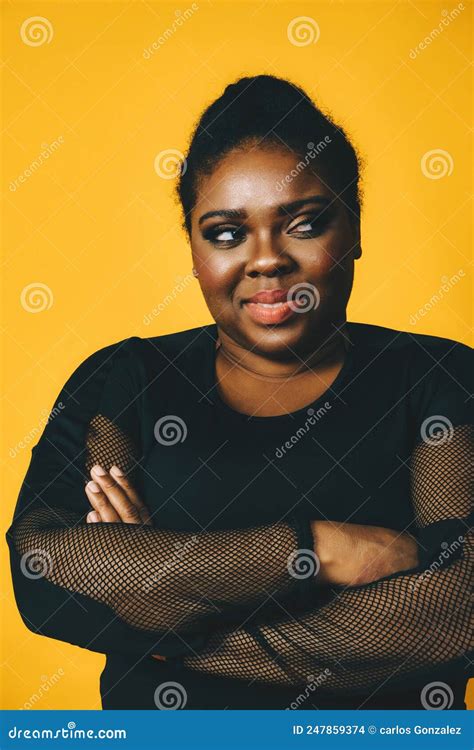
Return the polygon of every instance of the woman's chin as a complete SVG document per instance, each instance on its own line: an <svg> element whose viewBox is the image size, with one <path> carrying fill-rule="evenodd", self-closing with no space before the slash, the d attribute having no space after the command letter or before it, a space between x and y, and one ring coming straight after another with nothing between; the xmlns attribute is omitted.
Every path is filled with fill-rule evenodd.
<svg viewBox="0 0 474 750"><path fill-rule="evenodd" d="M245 338L249 343L252 349L274 355L278 353L284 354L290 352L294 352L300 349L303 342L309 335L303 320L297 320L293 318L281 324L264 324L251 321L247 323L242 330Z"/></svg>

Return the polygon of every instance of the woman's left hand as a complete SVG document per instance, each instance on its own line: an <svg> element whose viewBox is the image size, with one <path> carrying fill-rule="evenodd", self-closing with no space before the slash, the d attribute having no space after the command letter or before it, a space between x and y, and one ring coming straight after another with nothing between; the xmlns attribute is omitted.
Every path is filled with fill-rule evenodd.
<svg viewBox="0 0 474 750"><path fill-rule="evenodd" d="M86 486L86 494L94 510L89 512L86 519L87 523L108 522L120 522L138 524L153 525L147 508L130 482L117 466L112 466L109 473L100 466L96 464L91 470L92 480ZM155 653L154 658L166 662L166 657Z"/></svg>
<svg viewBox="0 0 474 750"><path fill-rule="evenodd" d="M93 509L86 517L87 523L104 522L110 522L115 523L120 522L143 525L152 525L152 521L148 510L129 480L123 472L116 466L112 466L109 473L99 465L95 465L91 470L92 480L85 486L86 494Z"/></svg>

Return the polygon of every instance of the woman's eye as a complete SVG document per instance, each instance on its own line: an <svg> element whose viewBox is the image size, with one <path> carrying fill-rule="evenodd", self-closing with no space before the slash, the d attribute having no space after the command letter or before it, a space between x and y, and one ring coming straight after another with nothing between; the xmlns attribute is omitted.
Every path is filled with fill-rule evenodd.
<svg viewBox="0 0 474 750"><path fill-rule="evenodd" d="M215 235L214 239L221 242L226 242L235 240L234 233L235 230L227 229L220 232L216 235Z"/></svg>
<svg viewBox="0 0 474 750"><path fill-rule="evenodd" d="M243 237L244 233L242 228L238 227L228 227L224 228L221 227L217 228L212 228L204 233L204 238L212 242L217 245L226 245L235 243Z"/></svg>
<svg viewBox="0 0 474 750"><path fill-rule="evenodd" d="M311 221L307 221L300 224L295 228L300 232L311 232L313 229L313 224Z"/></svg>
<svg viewBox="0 0 474 750"><path fill-rule="evenodd" d="M295 235L301 235L305 237L312 237L321 232L323 228L328 222L330 218L328 214L324 214L303 220L292 228L288 233Z"/></svg>

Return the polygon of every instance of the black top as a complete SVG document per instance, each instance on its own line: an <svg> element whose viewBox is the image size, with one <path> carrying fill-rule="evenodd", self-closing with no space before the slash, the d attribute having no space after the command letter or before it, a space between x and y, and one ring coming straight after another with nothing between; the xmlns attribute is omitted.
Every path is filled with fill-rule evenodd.
<svg viewBox="0 0 474 750"><path fill-rule="evenodd" d="M108 655L100 686L104 708L421 708L441 701L446 708L463 708L471 639L469 587L473 554L470 493L472 418L467 414L473 349L451 340L349 321L345 328L348 339L345 363L330 388L314 402L288 415L258 418L239 413L223 402L216 388L215 363L217 328L215 324L152 338L131 337L97 350L76 368L57 397L43 435L34 448L8 535L16 600L27 628ZM365 585L351 588L319 586L310 519L377 525L413 533L419 541L420 566ZM89 504L83 487L95 462L109 469L114 462L128 473L153 516L154 527L115 523L85 524ZM152 658L151 653L167 656L166 663Z"/></svg>

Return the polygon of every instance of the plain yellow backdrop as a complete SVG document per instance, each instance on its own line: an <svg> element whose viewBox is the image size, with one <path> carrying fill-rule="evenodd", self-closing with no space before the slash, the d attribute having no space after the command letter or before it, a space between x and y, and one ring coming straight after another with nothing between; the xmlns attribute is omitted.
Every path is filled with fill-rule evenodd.
<svg viewBox="0 0 474 750"><path fill-rule="evenodd" d="M471 344L469 257L471 236L470 45L472 4L451 2L301 2L201 0L176 4L146 0L127 2L23 2L4 2L3 80L4 314L4 418L2 528L6 530L31 453L61 385L83 359L98 348L132 335L155 336L212 322L196 281L188 282L192 262L173 193L174 181L156 171L156 156L170 150L171 170L174 150L184 151L192 128L203 108L237 77L265 72L287 77L302 86L346 128L367 161L364 177L365 203L362 224L363 257L359 260L347 319L447 337ZM105 656L32 634L22 625L11 591L6 544L2 543L2 683L4 708L100 708L98 680ZM31 26L33 17L41 15L39 34ZM473 680L467 704L474 708Z"/></svg>

